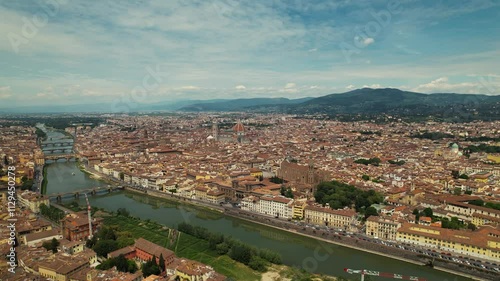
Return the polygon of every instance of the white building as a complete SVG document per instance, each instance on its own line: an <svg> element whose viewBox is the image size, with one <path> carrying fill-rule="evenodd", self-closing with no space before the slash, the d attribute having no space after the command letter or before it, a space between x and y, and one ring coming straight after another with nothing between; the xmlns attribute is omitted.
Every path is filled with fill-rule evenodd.
<svg viewBox="0 0 500 281"><path fill-rule="evenodd" d="M257 198L259 197L250 196L242 199L241 204L241 208L244 210L251 211L263 214L281 218L292 218L293 214L293 199L288 198L281 196L273 196L268 195Z"/></svg>

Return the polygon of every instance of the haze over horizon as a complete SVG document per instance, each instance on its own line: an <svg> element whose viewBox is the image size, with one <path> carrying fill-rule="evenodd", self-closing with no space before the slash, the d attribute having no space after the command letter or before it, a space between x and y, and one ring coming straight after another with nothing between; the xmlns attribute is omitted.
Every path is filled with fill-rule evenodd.
<svg viewBox="0 0 500 281"><path fill-rule="evenodd" d="M126 98L147 103L164 100L270 97L284 97L292 99L339 93L362 87L383 88L388 87L425 93L450 92L476 94L500 94L500 37L493 34L500 34L500 2L492 0L456 1L449 0L423 4L416 1L390 1L348 0L331 3L327 1L289 1L283 0L239 2L232 0L198 1L125 1L118 3L90 1L46 0L42 1L0 1L0 31L3 35L0 46L0 108L40 105L107 103Z"/></svg>

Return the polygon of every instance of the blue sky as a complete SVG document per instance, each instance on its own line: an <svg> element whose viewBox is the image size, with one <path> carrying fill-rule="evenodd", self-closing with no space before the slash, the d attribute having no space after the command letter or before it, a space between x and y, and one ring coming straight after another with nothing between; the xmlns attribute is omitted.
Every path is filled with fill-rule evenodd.
<svg viewBox="0 0 500 281"><path fill-rule="evenodd" d="M444 92L500 94L500 0L442 0L438 1L350 0L331 1L269 0L237 1L233 0L123 1L26 0L20 1L0 0L0 107L46 104L106 103L127 100L131 102L152 102L181 99L237 98L256 97L282 97L295 98L338 93L361 87L393 87L427 93Z"/></svg>

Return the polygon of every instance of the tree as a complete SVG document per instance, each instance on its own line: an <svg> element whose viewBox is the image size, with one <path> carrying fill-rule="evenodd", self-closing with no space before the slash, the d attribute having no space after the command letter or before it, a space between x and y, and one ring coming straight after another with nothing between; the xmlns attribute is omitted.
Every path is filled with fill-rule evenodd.
<svg viewBox="0 0 500 281"><path fill-rule="evenodd" d="M96 254L100 256L105 257L107 256L107 254L118 249L118 245L117 241L111 240L99 240L94 246L92 249L96 252Z"/></svg>
<svg viewBox="0 0 500 281"><path fill-rule="evenodd" d="M226 254L229 250L229 246L226 242L222 242L222 243L216 245L216 249L215 249L217 253L217 254L222 255Z"/></svg>
<svg viewBox="0 0 500 281"><path fill-rule="evenodd" d="M469 176L465 174L461 174L458 178L463 179L467 179L465 180L469 179Z"/></svg>
<svg viewBox="0 0 500 281"><path fill-rule="evenodd" d="M142 267L143 277L147 277L153 274L155 275L159 275L161 273L160 270L160 269L156 263L157 262L152 260L154 259L155 261L156 257L152 256L154 257L142 265Z"/></svg>
<svg viewBox="0 0 500 281"><path fill-rule="evenodd" d="M452 177L455 179L458 179L460 174L459 175L459 171L457 170L452 170L451 175L452 173Z"/></svg>
<svg viewBox="0 0 500 281"><path fill-rule="evenodd" d="M453 192L454 195L461 195L462 191L461 188L457 187L456 187Z"/></svg>
<svg viewBox="0 0 500 281"><path fill-rule="evenodd" d="M165 267L165 262L164 258L162 254L160 254L159 262L159 266L162 272L164 272L166 268Z"/></svg>
<svg viewBox="0 0 500 281"><path fill-rule="evenodd" d="M50 241L45 241L42 245L46 250L51 251L54 253L57 253L58 251L58 247L60 243L59 242L57 239L54 238Z"/></svg>
<svg viewBox="0 0 500 281"><path fill-rule="evenodd" d="M430 208L425 208L423 211L423 212L426 217L431 217L432 219L433 215L433 210Z"/></svg>
<svg viewBox="0 0 500 281"><path fill-rule="evenodd" d="M231 248L229 252L229 256L233 259L240 262L244 264L248 264L250 261L252 255L250 247L241 243L235 243Z"/></svg>
<svg viewBox="0 0 500 281"><path fill-rule="evenodd" d="M55 238L54 237L51 241L52 252L55 253L59 252L58 251L58 247L60 244L60 242Z"/></svg>
<svg viewBox="0 0 500 281"><path fill-rule="evenodd" d="M294 197L291 187L288 187L285 192L284 196L288 198L292 198L293 199Z"/></svg>
<svg viewBox="0 0 500 281"><path fill-rule="evenodd" d="M264 272L267 271L267 265L266 261L258 256L252 256L248 264L249 267L260 272Z"/></svg>
<svg viewBox="0 0 500 281"><path fill-rule="evenodd" d="M472 223L468 223L467 228L473 231L475 231L477 229L476 225Z"/></svg>
<svg viewBox="0 0 500 281"><path fill-rule="evenodd" d="M89 248L94 248L92 247L96 244L97 240L97 236L92 236L92 239L87 239L86 243L86 247Z"/></svg>
<svg viewBox="0 0 500 281"><path fill-rule="evenodd" d="M366 207L365 214L365 218L367 218L371 216L378 216L378 212L377 212L376 208L375 208L371 206L367 208Z"/></svg>
<svg viewBox="0 0 500 281"><path fill-rule="evenodd" d="M284 195L285 197L286 189L285 185L281 185L280 189L280 193L283 197Z"/></svg>
<svg viewBox="0 0 500 281"><path fill-rule="evenodd" d="M417 222L418 222L420 215L419 210L416 208L415 208L412 213L414 216L415 214L415 218Z"/></svg>
<svg viewBox="0 0 500 281"><path fill-rule="evenodd" d="M109 227L103 227L98 233L98 238L104 240L116 240L117 238L117 237L113 229Z"/></svg>
<svg viewBox="0 0 500 281"><path fill-rule="evenodd" d="M367 191L359 189L351 185L335 181L323 182L318 185L314 196L317 202L324 205L329 204L332 209L339 209L355 205L356 211L360 212L363 208L367 208L373 204L379 203L383 202L383 196L373 190L369 190Z"/></svg>
<svg viewBox="0 0 500 281"><path fill-rule="evenodd" d="M371 178L367 175L365 173L363 176L362 174L362 179L365 181L367 181Z"/></svg>
<svg viewBox="0 0 500 281"><path fill-rule="evenodd" d="M479 206L484 206L484 201L480 199L476 199L474 200L468 201L469 204Z"/></svg>
<svg viewBox="0 0 500 281"><path fill-rule="evenodd" d="M117 215L121 215L126 217L130 217L128 216L130 215L128 210L125 208L118 208L117 211Z"/></svg>
<svg viewBox="0 0 500 281"><path fill-rule="evenodd" d="M270 182L272 182L277 184L281 184L285 181L284 180L276 176L272 176L274 177L269 178Z"/></svg>
<svg viewBox="0 0 500 281"><path fill-rule="evenodd" d="M114 264L116 267L118 271L124 272L128 272L128 262L126 258L125 258L123 254L120 254L118 257L114 258Z"/></svg>

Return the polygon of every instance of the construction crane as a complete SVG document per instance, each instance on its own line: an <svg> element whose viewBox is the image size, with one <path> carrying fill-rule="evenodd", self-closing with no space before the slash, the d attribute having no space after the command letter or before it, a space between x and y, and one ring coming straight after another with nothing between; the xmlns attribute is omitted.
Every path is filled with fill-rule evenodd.
<svg viewBox="0 0 500 281"><path fill-rule="evenodd" d="M359 270L344 268L344 271L350 274L361 274L361 281L364 281L364 277L365 275L378 276L388 278L399 279L406 280L423 281L427 281L426 279L418 277L413 276L409 276L393 273L382 272L370 270L364 270L366 269Z"/></svg>
<svg viewBox="0 0 500 281"><path fill-rule="evenodd" d="M92 230L91 215L91 206L90 206L88 198L86 193L83 194L85 194L86 204L87 202L88 214L89 231L89 239L92 239L93 234Z"/></svg>

